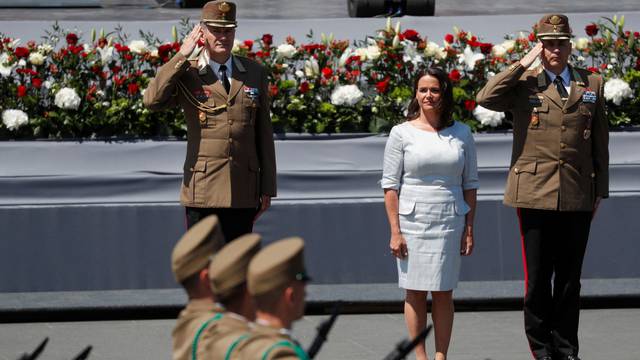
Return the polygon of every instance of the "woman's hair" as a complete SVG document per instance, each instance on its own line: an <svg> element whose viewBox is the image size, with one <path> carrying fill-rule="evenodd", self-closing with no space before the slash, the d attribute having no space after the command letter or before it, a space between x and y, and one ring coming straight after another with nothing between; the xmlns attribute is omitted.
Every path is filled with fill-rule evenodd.
<svg viewBox="0 0 640 360"><path fill-rule="evenodd" d="M415 78L413 90L413 97L408 107L407 120L412 120L417 118L420 116L421 106L416 97L418 90L418 84L421 78L425 76L430 76L434 77L438 80L441 92L440 97L440 101L438 105L438 109L440 113L440 121L438 125L438 130L453 125L452 111L453 109L453 96L452 85L448 75L445 71L437 67L431 67L419 72Z"/></svg>

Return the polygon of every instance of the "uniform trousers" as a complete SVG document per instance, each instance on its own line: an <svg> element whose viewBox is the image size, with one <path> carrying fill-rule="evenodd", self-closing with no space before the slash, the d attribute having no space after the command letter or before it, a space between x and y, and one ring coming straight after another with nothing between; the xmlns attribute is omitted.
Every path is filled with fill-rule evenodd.
<svg viewBox="0 0 640 360"><path fill-rule="evenodd" d="M578 337L580 282L581 271L589 233L592 215L591 211L560 211L519 208L518 213L521 229L525 278L524 319L526 336L535 359L545 356L565 356L578 354Z"/></svg>
<svg viewBox="0 0 640 360"><path fill-rule="evenodd" d="M254 218L257 213L257 208L206 208L186 207L186 216L187 228L190 228L203 218L213 214L217 215L226 244L242 235L253 232L253 226Z"/></svg>

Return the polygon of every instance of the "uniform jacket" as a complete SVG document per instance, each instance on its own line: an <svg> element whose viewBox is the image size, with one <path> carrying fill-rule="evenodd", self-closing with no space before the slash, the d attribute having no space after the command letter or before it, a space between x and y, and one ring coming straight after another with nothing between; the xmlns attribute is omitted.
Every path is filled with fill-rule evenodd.
<svg viewBox="0 0 640 360"><path fill-rule="evenodd" d="M527 208L568 211L592 211L596 197L608 198L608 122L606 118L602 77L581 69L570 67L571 87L569 97L564 105L557 90L542 68L528 70L517 63L491 78L477 96L477 103L493 111L510 112L513 116L513 144L510 169L505 190L504 203L509 206Z"/></svg>
<svg viewBox="0 0 640 360"><path fill-rule="evenodd" d="M234 314L226 312L220 320L209 325L205 330L201 338L198 348L198 354L197 359L208 360L224 360L228 352L233 353L232 345L235 343L234 349L247 337L250 331L248 322L244 319Z"/></svg>
<svg viewBox="0 0 640 360"><path fill-rule="evenodd" d="M268 95L267 69L253 61L242 57L234 56L230 91L228 95L209 64L199 69L196 60L189 60L179 53L157 70L157 75L150 83L144 94L144 103L150 109L157 110L180 105L184 111L187 125L187 150L180 199L183 206L215 208L253 208L258 205L260 194L276 196L276 165ZM214 111L203 111L194 105L194 99L211 109L218 108Z"/></svg>
<svg viewBox="0 0 640 360"><path fill-rule="evenodd" d="M279 329L259 324L255 324L249 337L238 346L231 359L244 360L258 360L262 359L269 360L291 360L308 359L306 353L301 357L297 355L295 350L289 346L278 346L279 343L286 343L295 346L299 346L296 341L287 334Z"/></svg>
<svg viewBox="0 0 640 360"><path fill-rule="evenodd" d="M204 323L223 310L209 299L196 299L190 300L187 305L180 313L172 333L173 345L173 360L191 360L191 354L193 341L196 334L199 329Z"/></svg>

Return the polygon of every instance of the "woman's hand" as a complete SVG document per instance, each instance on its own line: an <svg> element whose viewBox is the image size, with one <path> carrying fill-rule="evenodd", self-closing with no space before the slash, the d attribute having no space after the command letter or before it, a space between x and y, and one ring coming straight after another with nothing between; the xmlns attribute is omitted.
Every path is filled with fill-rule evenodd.
<svg viewBox="0 0 640 360"><path fill-rule="evenodd" d="M474 244L473 235L473 230L472 226L469 226L465 225L463 234L461 240L460 250L460 254L463 256L468 256L472 254Z"/></svg>
<svg viewBox="0 0 640 360"><path fill-rule="evenodd" d="M186 36L181 45L179 52L187 58L194 50L199 41L203 36L203 32L200 24L196 24L190 34Z"/></svg>
<svg viewBox="0 0 640 360"><path fill-rule="evenodd" d="M408 255L407 245L402 233L391 234L390 245L390 250L392 255L400 259L405 259Z"/></svg>

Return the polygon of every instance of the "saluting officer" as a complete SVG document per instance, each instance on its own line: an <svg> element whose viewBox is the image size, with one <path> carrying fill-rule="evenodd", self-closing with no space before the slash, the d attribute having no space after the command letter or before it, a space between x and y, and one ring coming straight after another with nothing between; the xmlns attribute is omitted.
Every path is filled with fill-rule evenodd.
<svg viewBox="0 0 640 360"><path fill-rule="evenodd" d="M238 344L248 336L249 330L249 322L255 320L255 308L252 297L248 292L246 284L248 265L252 258L260 249L261 236L252 232L244 235L228 244L214 256L209 267L209 274L211 289L217 300L225 309L224 313L216 314L209 323L204 326L199 339L195 339L196 356L193 360L199 359L216 360L229 359L229 355Z"/></svg>
<svg viewBox="0 0 640 360"><path fill-rule="evenodd" d="M484 107L497 111L509 111L513 116L513 148L510 170L505 191L504 204L517 208L522 236L526 289L524 305L525 329L533 356L537 359L578 359L578 326L581 270L592 218L601 199L608 197L608 123L606 119L602 76L568 65L571 48L571 31L567 16L559 14L544 15L537 24L537 36L540 42L518 62L491 78L477 96L477 102ZM534 69L528 69L539 56L542 66Z"/></svg>
<svg viewBox="0 0 640 360"><path fill-rule="evenodd" d="M177 282L181 284L187 293L188 297L188 302L186 306L180 313L172 333L173 343L173 360L190 360L192 356L192 345L194 337L199 328L214 315L225 310L216 304L209 285L208 266L211 258L215 252L223 246L224 242L222 233L216 216L212 215L205 218L186 232L174 247L171 258L172 264L172 270Z"/></svg>
<svg viewBox="0 0 640 360"><path fill-rule="evenodd" d="M187 150L180 199L186 210L187 222L189 227L208 215L215 214L219 217L225 237L229 241L251 231L255 219L270 206L271 197L276 196L276 165L268 95L267 70L255 61L231 54L235 36L236 20L236 5L228 1L211 1L204 5L200 22L185 39L178 53L158 70L156 78L152 79L144 95L144 105L154 110L180 105L184 111L187 124ZM195 60L188 60L200 39L204 42L204 47Z"/></svg>
<svg viewBox="0 0 640 360"><path fill-rule="evenodd" d="M254 360L259 359L267 360L276 359L308 359L308 355L291 336L291 327L294 321L304 317L305 295L306 284L309 279L305 270L303 253L304 247L304 241L296 236L272 243L255 255L248 268L248 288L255 301L256 309L256 320L249 337L240 342L231 354L230 359Z"/></svg>

